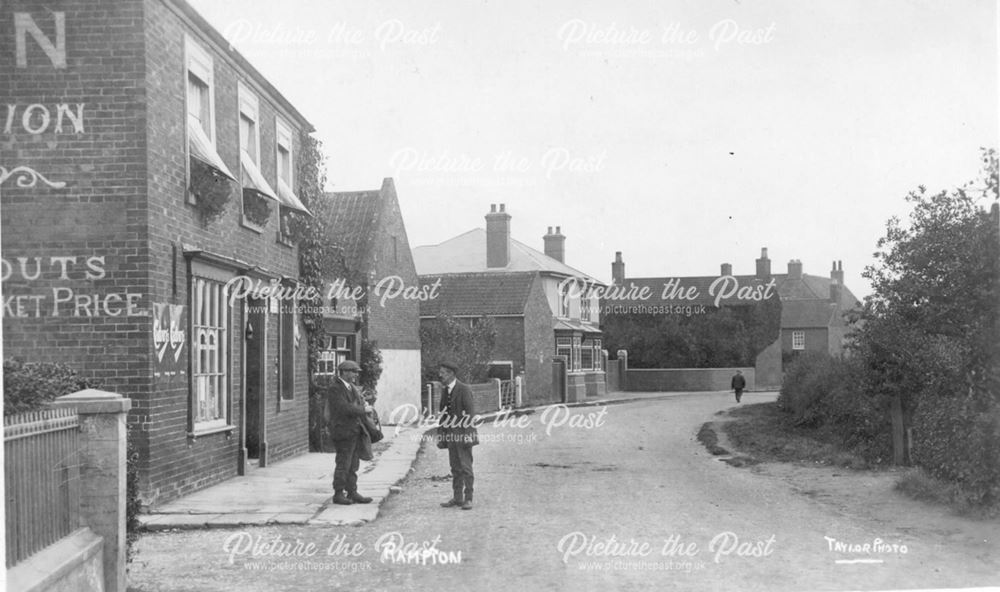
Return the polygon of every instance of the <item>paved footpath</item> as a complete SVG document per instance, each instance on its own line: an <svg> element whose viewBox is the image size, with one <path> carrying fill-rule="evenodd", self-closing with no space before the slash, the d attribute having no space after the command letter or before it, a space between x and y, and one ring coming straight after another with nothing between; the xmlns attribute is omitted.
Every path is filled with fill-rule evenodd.
<svg viewBox="0 0 1000 592"><path fill-rule="evenodd" d="M362 461L359 471L359 493L373 498L372 504L332 505L333 453L308 453L262 468L254 467L246 474L154 508L150 513L140 515L140 521L146 531L178 529L229 528L248 526L311 524L355 526L374 521L382 504L396 485L408 475L418 452L424 430L412 427L385 426L386 435L391 441L389 447L372 461ZM612 404L648 399L658 399L691 394L687 393L636 393L616 392L604 397L566 405L570 407ZM543 411L544 407L518 411ZM496 415L484 416L489 420Z"/></svg>

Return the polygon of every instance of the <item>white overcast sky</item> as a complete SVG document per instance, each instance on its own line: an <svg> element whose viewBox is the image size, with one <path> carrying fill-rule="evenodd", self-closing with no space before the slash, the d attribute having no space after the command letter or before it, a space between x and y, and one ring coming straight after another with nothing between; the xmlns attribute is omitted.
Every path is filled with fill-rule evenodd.
<svg viewBox="0 0 1000 592"><path fill-rule="evenodd" d="M842 260L848 285L860 298L871 290L861 276L890 215L908 212L903 196L921 183L934 190L956 187L977 175L979 147L998 145L997 16L993 0L682 1L511 0L487 2L192 0L192 4L312 122L326 148L330 190L375 189L384 177L394 177L411 246L437 243L483 223L490 204L504 202L512 216L512 237L541 250L546 227L559 225L566 236L566 263L606 281L615 251L622 250L628 277L712 275L727 261L737 274L752 272L761 247L768 246L774 272L784 272L788 259L801 259L806 272L826 276L834 259Z"/></svg>

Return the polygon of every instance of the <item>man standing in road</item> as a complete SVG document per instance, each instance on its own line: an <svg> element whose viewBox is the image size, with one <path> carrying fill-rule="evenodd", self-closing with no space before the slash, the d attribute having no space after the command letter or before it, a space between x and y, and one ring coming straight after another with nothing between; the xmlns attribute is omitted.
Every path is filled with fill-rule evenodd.
<svg viewBox="0 0 1000 592"><path fill-rule="evenodd" d="M737 404L740 402L743 391L746 386L746 382L740 370L737 370L731 381L731 387L734 391Z"/></svg>
<svg viewBox="0 0 1000 592"><path fill-rule="evenodd" d="M332 380L324 389L324 419L336 451L333 484L334 493L333 504L350 505L354 503L370 503L372 498L359 495L357 489L357 472L359 467L362 432L362 419L371 407L363 401L360 391L355 385L361 369L358 364L350 360L342 362L338 367L339 378Z"/></svg>
<svg viewBox="0 0 1000 592"><path fill-rule="evenodd" d="M440 364L439 372L442 384L442 396L439 408L441 412L439 432L442 441L441 446L446 446L449 452L449 458L453 482L453 498L442 503L442 507L460 507L464 510L471 510L473 506L473 488L474 480L472 447L478 443L478 434L475 425L475 412L471 389L465 384L457 380L456 375L458 368L454 362L445 361Z"/></svg>

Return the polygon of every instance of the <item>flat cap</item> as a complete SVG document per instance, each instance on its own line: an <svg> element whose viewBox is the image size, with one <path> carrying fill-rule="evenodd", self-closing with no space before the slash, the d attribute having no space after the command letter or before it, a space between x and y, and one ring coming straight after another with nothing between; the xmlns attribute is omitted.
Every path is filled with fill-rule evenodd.
<svg viewBox="0 0 1000 592"><path fill-rule="evenodd" d="M450 360L444 360L439 363L439 367L449 368L452 372L458 372L459 367L454 361Z"/></svg>
<svg viewBox="0 0 1000 592"><path fill-rule="evenodd" d="M339 372L355 370L360 372L361 368L355 361L347 360L339 364L338 369Z"/></svg>

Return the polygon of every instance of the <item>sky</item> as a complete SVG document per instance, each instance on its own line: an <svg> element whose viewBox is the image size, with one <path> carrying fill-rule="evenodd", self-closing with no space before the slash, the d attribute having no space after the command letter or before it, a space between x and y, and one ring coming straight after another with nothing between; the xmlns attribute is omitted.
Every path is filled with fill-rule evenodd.
<svg viewBox="0 0 1000 592"><path fill-rule="evenodd" d="M997 10L994 1L880 1L624 0L616 2L568 0L443 1L189 0L312 123L326 153L329 191L377 189L385 176L394 178L411 247L437 243L484 224L491 203L506 203L513 238L541 250L548 226L559 226L566 237L566 264L607 282L616 250L622 252L628 278L718 275L721 262L731 262L735 274L752 274L762 247L767 247L774 272L783 274L790 259L801 259L805 273L828 276L833 259L842 261L847 285L860 298L871 292L862 275L890 216L907 216L906 194L921 184L935 191L957 187L978 177L980 146L998 146Z"/></svg>

